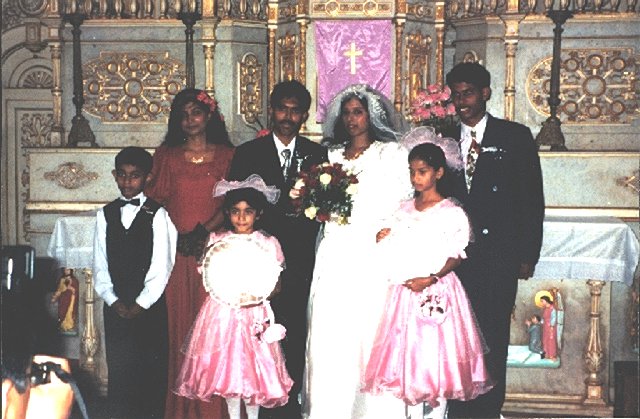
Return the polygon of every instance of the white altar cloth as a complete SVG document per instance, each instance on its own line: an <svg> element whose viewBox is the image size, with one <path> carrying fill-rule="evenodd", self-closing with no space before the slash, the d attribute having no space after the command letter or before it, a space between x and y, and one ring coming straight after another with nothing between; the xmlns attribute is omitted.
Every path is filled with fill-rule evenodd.
<svg viewBox="0 0 640 419"><path fill-rule="evenodd" d="M611 217L583 217L545 216L543 230L543 241L540 259L535 269L533 279L569 279L615 281L624 282L628 287L632 285L635 271L640 257L640 245L631 228L621 220Z"/></svg>
<svg viewBox="0 0 640 419"><path fill-rule="evenodd" d="M540 259L535 269L534 279L566 279L618 281L630 286L640 257L640 245L631 228L621 220L611 217L583 217L545 216L543 228L543 241ZM61 266L73 268L92 268L93 243L95 224L95 211L85 213L62 217L57 220L49 243L48 254L59 262Z"/></svg>
<svg viewBox="0 0 640 419"><path fill-rule="evenodd" d="M93 260L93 245L96 215L96 211L91 211L75 215L60 217L56 221L49 243L47 251L48 255L57 260L60 266L70 268L92 268Z"/></svg>

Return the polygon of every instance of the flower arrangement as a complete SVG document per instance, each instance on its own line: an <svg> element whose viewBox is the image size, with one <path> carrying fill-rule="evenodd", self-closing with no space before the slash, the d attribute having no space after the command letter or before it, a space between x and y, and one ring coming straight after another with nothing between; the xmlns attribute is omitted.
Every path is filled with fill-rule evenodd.
<svg viewBox="0 0 640 419"><path fill-rule="evenodd" d="M314 165L307 171L300 171L299 177L290 192L291 202L298 213L303 213L308 218L323 222L336 219L339 224L347 224L353 206L352 197L357 191L358 180L355 174L343 169L342 165L338 163L331 164L326 162L319 165Z"/></svg>
<svg viewBox="0 0 640 419"><path fill-rule="evenodd" d="M419 124L433 127L437 133L441 133L448 128L456 125L456 111L451 99L451 90L447 85L443 88L436 84L428 85L427 90L421 90L417 95L411 106L410 113L410 117L413 122Z"/></svg>

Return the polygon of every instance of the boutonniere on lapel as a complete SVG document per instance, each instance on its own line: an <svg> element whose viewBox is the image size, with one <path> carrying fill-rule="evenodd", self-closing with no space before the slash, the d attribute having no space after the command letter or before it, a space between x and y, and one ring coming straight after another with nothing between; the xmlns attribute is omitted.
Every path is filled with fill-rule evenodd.
<svg viewBox="0 0 640 419"><path fill-rule="evenodd" d="M295 166L296 170L296 173L299 173L303 164L305 161L309 156L310 155L302 155L297 148L294 152L293 157L293 162Z"/></svg>
<svg viewBox="0 0 640 419"><path fill-rule="evenodd" d="M140 211L144 211L145 213L149 215L153 215L153 212L151 208L147 206L147 204L146 203L141 206Z"/></svg>
<svg viewBox="0 0 640 419"><path fill-rule="evenodd" d="M490 154L494 156L494 158L498 159L502 159L503 157L507 152L505 149L498 147L492 146L482 147L481 145L480 150L480 154Z"/></svg>

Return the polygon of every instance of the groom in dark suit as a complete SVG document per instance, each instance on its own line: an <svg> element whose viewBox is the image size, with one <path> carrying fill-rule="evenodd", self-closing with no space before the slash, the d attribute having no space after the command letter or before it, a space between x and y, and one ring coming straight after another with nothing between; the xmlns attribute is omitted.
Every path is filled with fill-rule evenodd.
<svg viewBox="0 0 640 419"><path fill-rule="evenodd" d="M451 401L449 408L449 418L498 418L504 402L506 387L506 361L509 342L511 313L515 302L518 278L527 279L532 276L540 254L544 211L544 203L541 168L536 146L529 128L521 124L496 118L486 112L486 103L491 96L490 73L478 63L460 63L447 74L447 83L452 92L452 99L462 123L451 135L460 140L461 152L467 168L457 180L455 196L461 201L472 223L474 239L467 248L467 258L456 271L466 289L489 351L485 356L487 367L496 384L488 393L468 402Z"/></svg>
<svg viewBox="0 0 640 419"><path fill-rule="evenodd" d="M311 101L310 93L300 82L294 80L277 83L270 96L270 105L272 132L243 144L237 148L231 165L229 179L242 180L254 173L260 175L268 185L274 185L280 189L281 195L273 211L264 214L262 224L264 229L279 239L285 258L286 267L281 276L281 290L271 301L277 322L285 326L288 331L282 344L288 371L295 383L289 394L289 403L282 408L270 409L261 409L260 418L299 419L301 415L298 394L301 388L305 359L305 350L307 326L306 311L315 257L315 247L319 224L301 215L296 215L289 194L300 169L307 169L312 165L327 161L327 152L325 148L306 138L298 135L302 125L307 119Z"/></svg>

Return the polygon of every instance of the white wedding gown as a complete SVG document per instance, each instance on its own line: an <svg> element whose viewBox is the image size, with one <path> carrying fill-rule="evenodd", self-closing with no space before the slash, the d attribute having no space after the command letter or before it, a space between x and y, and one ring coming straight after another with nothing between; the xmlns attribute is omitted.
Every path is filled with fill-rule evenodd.
<svg viewBox="0 0 640 419"><path fill-rule="evenodd" d="M387 419L404 418L404 403L390 395L374 396L360 392L362 380L385 300L388 284L380 275L375 263L376 233L384 226L384 220L396 210L401 200L410 197L413 191L410 183L406 150L396 143L375 142L355 160L345 160L342 148L329 151L329 161L340 163L357 175L359 181L349 225L339 225L332 222L326 223L323 237L319 245L308 307L309 325L306 353L306 365L303 395L303 417L310 419Z"/></svg>

